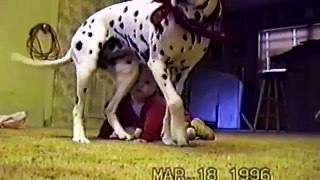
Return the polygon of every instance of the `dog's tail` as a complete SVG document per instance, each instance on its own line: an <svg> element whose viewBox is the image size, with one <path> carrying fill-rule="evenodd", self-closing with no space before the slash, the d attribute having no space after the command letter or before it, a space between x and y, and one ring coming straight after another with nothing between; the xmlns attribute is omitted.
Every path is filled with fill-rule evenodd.
<svg viewBox="0 0 320 180"><path fill-rule="evenodd" d="M30 58L27 57L19 53L13 53L11 54L11 58L12 60L21 62L28 65L37 66L50 66L61 65L65 64L69 62L71 62L72 58L71 57L71 50L69 50L64 57L54 60L38 60Z"/></svg>

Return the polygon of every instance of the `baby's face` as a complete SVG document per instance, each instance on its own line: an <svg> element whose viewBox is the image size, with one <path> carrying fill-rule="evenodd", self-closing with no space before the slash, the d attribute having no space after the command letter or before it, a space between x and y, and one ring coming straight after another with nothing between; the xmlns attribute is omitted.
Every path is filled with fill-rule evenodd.
<svg viewBox="0 0 320 180"><path fill-rule="evenodd" d="M137 82L133 88L131 92L131 95L136 99L143 100L149 97L154 94L157 88L157 85L149 69L145 68L144 67L139 76L139 78Z"/></svg>

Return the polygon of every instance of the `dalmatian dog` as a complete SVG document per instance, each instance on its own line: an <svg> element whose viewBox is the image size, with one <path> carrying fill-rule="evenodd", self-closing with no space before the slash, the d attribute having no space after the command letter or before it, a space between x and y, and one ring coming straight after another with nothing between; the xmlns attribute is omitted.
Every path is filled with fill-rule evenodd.
<svg viewBox="0 0 320 180"><path fill-rule="evenodd" d="M185 82L190 72L201 59L208 50L210 39L191 32L176 23L176 17L173 12L169 12L158 24L154 23L155 15L164 4L158 0L133 0L109 6L91 15L79 28L75 33L71 41L71 46L65 56L54 61L40 61L36 62L17 53L12 53L12 59L20 60L28 64L37 65L52 65L63 64L72 60L75 64L76 68L77 82L77 94L76 103L73 110L73 141L84 143L90 143L86 137L83 122L84 105L89 78L99 67L99 55L107 41L111 38L119 39L121 42L132 50L139 59L141 63L145 63L151 71L158 85L164 96L167 103L167 108L164 120L163 134L162 141L166 144L184 146L188 145L188 141L186 137L186 129L187 125L184 118L184 112L183 101L181 97ZM194 21L201 23L208 17L215 13L217 9L221 9L221 4L220 0L172 0L171 4L175 7L179 9L183 16ZM114 96L109 102L106 112L107 117L110 124L119 138L130 140L132 137L123 129L118 120L115 113L118 105L124 94L128 92L135 76L127 76L128 79L119 79L119 82L127 82L121 86L122 90L117 90Z"/></svg>

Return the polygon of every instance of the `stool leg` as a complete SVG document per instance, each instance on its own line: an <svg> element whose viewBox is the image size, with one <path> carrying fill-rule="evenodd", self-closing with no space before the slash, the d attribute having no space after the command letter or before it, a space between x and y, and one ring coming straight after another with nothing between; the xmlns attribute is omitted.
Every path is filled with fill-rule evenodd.
<svg viewBox="0 0 320 180"><path fill-rule="evenodd" d="M275 102L276 100L275 105L276 116L277 126L277 131L280 131L280 124L279 109L279 105L278 90L278 82L276 79L274 82L275 99Z"/></svg>
<svg viewBox="0 0 320 180"><path fill-rule="evenodd" d="M254 127L253 129L255 132L257 124L258 123L258 119L260 111L262 101L264 93L265 85L265 80L262 81L262 86L261 86L259 98L256 112L254 122Z"/></svg>
<svg viewBox="0 0 320 180"><path fill-rule="evenodd" d="M287 110L287 103L286 99L284 86L282 80L280 83L280 89L282 97L283 104L284 114L284 115L286 122L288 117Z"/></svg>
<svg viewBox="0 0 320 180"><path fill-rule="evenodd" d="M272 80L269 80L267 84L268 89L267 92L268 90L267 95L267 106L266 121L266 125L265 129L267 133L269 129L270 110L270 107L271 93Z"/></svg>

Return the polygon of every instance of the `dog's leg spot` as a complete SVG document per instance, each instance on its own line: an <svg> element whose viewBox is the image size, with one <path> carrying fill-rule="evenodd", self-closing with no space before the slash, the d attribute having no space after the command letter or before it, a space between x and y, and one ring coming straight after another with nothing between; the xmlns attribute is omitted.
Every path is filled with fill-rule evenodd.
<svg viewBox="0 0 320 180"><path fill-rule="evenodd" d="M181 48L181 53L185 52L184 51L184 47Z"/></svg>
<svg viewBox="0 0 320 180"><path fill-rule="evenodd" d="M89 27L90 30L92 28L90 24Z"/></svg>
<svg viewBox="0 0 320 180"><path fill-rule="evenodd" d="M164 51L161 49L159 53L163 56L164 55Z"/></svg>
<svg viewBox="0 0 320 180"><path fill-rule="evenodd" d="M191 47L190 45L189 50L192 50L192 46Z"/></svg>
<svg viewBox="0 0 320 180"><path fill-rule="evenodd" d="M137 21L136 17L134 20L135 24Z"/></svg>
<svg viewBox="0 0 320 180"><path fill-rule="evenodd" d="M149 18L149 16L146 16L146 20L150 19Z"/></svg>
<svg viewBox="0 0 320 180"><path fill-rule="evenodd" d="M143 27L142 23L140 23L139 28L141 31L143 28Z"/></svg>
<svg viewBox="0 0 320 180"><path fill-rule="evenodd" d="M94 23L95 19L93 19L92 18L91 23Z"/></svg>
<svg viewBox="0 0 320 180"><path fill-rule="evenodd" d="M176 82L179 82L182 76L181 73L177 73L176 76Z"/></svg>
<svg viewBox="0 0 320 180"><path fill-rule="evenodd" d="M198 21L200 21L201 17L201 16L200 12L196 11L194 15L195 16L195 20Z"/></svg>
<svg viewBox="0 0 320 180"><path fill-rule="evenodd" d="M93 52L92 50L89 50L89 51L90 56Z"/></svg>
<svg viewBox="0 0 320 180"><path fill-rule="evenodd" d="M82 44L83 45L81 41L78 41L76 44L76 48L79 52L82 48Z"/></svg>
<svg viewBox="0 0 320 180"><path fill-rule="evenodd" d="M164 19L164 23L167 27L169 23L169 22L167 18Z"/></svg>
<svg viewBox="0 0 320 180"><path fill-rule="evenodd" d="M172 50L173 50L173 46L171 44L169 48Z"/></svg>
<svg viewBox="0 0 320 180"><path fill-rule="evenodd" d="M206 52L207 52L208 48L204 48L203 51Z"/></svg>
<svg viewBox="0 0 320 180"><path fill-rule="evenodd" d="M75 102L77 105L79 101L79 97L77 95L76 98Z"/></svg>
<svg viewBox="0 0 320 180"><path fill-rule="evenodd" d="M90 38L93 36L92 32L89 32L88 34L88 38L89 36Z"/></svg>
<svg viewBox="0 0 320 180"><path fill-rule="evenodd" d="M118 19L119 22L121 22L122 18L122 16L119 16Z"/></svg>
<svg viewBox="0 0 320 180"><path fill-rule="evenodd" d="M103 47L102 46L102 42L100 42L98 43L98 47L101 51Z"/></svg>
<svg viewBox="0 0 320 180"><path fill-rule="evenodd" d="M163 74L162 77L164 80L167 80L167 75L165 74Z"/></svg>
<svg viewBox="0 0 320 180"><path fill-rule="evenodd" d="M166 87L166 83L164 83L165 88Z"/></svg>
<svg viewBox="0 0 320 180"><path fill-rule="evenodd" d="M87 92L87 88L84 88L83 91L85 94Z"/></svg>
<svg viewBox="0 0 320 180"><path fill-rule="evenodd" d="M109 30L107 30L106 35L106 37L109 37Z"/></svg>
<svg viewBox="0 0 320 180"><path fill-rule="evenodd" d="M126 13L128 10L128 6L126 6L123 11L123 13Z"/></svg>
<svg viewBox="0 0 320 180"><path fill-rule="evenodd" d="M87 22L86 20L83 24L83 26L86 26Z"/></svg>
<svg viewBox="0 0 320 180"><path fill-rule="evenodd" d="M109 26L112 28L114 25L114 20L112 20L109 22Z"/></svg>
<svg viewBox="0 0 320 180"><path fill-rule="evenodd" d="M187 41L188 39L187 35L185 34L183 34L183 40Z"/></svg>
<svg viewBox="0 0 320 180"><path fill-rule="evenodd" d="M85 34L87 32L83 31L82 30L82 34Z"/></svg>
<svg viewBox="0 0 320 180"><path fill-rule="evenodd" d="M121 29L124 29L124 24L121 22L119 26Z"/></svg>
<svg viewBox="0 0 320 180"><path fill-rule="evenodd" d="M160 38L160 34L157 34L156 37L159 41Z"/></svg>
<svg viewBox="0 0 320 180"><path fill-rule="evenodd" d="M156 49L156 45L153 45L153 51L156 51L157 47Z"/></svg>
<svg viewBox="0 0 320 180"><path fill-rule="evenodd" d="M184 59L179 62L182 64L186 62L187 61Z"/></svg>
<svg viewBox="0 0 320 180"><path fill-rule="evenodd" d="M134 13L134 17L137 17L139 13L139 11L135 11Z"/></svg>

